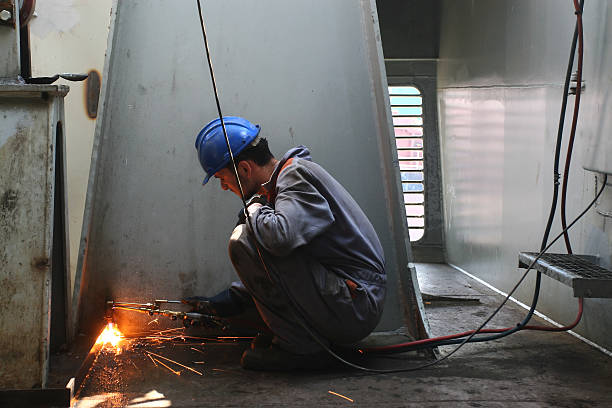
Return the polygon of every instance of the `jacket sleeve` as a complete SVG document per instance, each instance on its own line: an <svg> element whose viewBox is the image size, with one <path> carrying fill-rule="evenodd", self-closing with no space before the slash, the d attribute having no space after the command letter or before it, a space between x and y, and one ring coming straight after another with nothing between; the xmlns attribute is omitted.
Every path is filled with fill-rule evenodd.
<svg viewBox="0 0 612 408"><path fill-rule="evenodd" d="M313 183L314 177L306 168L294 164L289 166L280 173L277 182L277 194L274 207L263 206L252 215L253 231L258 242L270 253L277 256L285 256L298 247L307 243L330 226L334 221L334 216L326 199L322 196Z"/></svg>

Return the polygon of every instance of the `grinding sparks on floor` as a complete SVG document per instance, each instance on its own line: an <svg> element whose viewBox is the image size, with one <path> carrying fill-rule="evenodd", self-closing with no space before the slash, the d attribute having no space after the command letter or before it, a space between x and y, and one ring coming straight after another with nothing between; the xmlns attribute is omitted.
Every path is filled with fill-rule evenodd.
<svg viewBox="0 0 612 408"><path fill-rule="evenodd" d="M339 397L344 399L348 401L353 403L354 401L354 400L343 395L330 390L329 389L328 393Z"/></svg>
<svg viewBox="0 0 612 408"><path fill-rule="evenodd" d="M158 357L153 359L167 367L166 365L162 363L159 359L163 359L169 362L184 368L201 376L203 375L202 373L192 368L180 363L176 361L160 355L149 351L144 351L149 355L151 355L156 357ZM180 371L179 374L180 376Z"/></svg>

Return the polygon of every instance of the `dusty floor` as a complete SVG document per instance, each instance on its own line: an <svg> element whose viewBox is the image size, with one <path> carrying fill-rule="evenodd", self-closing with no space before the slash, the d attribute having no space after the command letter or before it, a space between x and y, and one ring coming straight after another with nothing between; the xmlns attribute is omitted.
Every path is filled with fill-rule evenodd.
<svg viewBox="0 0 612 408"><path fill-rule="evenodd" d="M82 407L131 406L135 407L272 406L321 406L356 405L363 406L448 407L573 407L612 406L612 359L566 333L521 332L499 341L468 345L450 359L435 367L414 372L384 375L366 374L342 367L321 372L273 373L250 372L241 369L238 363L242 350L248 346L247 342L197 342L156 344L150 341L133 340L119 356L107 350L101 353L82 389L76 405ZM433 336L475 328L503 298L449 266L418 264L417 269L422 291L427 294L476 298L481 302L444 302L432 300L426 308ZM423 356L409 355L391 358L363 359L361 363L383 367L412 366L426 362ZM491 326L512 325L521 320L526 311L510 302ZM152 361L146 351L173 359L201 372L203 376L169 363L180 375ZM448 346L441 350L442 355L452 348ZM329 391L345 396L355 402L349 401ZM545 324L537 318L534 323Z"/></svg>

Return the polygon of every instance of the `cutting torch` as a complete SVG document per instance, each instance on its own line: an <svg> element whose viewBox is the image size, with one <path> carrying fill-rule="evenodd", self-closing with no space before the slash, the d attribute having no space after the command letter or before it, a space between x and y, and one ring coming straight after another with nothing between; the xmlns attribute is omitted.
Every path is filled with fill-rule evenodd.
<svg viewBox="0 0 612 408"><path fill-rule="evenodd" d="M214 327L225 329L228 327L228 322L216 316L192 311L187 312L163 309L163 305L172 304L185 304L178 300L155 300L151 303L120 302L110 300L106 302L105 318L109 321L113 321L113 311L118 309L121 310L128 310L142 313L146 313L151 316L160 315L168 317L172 320L181 320L185 327L197 326Z"/></svg>

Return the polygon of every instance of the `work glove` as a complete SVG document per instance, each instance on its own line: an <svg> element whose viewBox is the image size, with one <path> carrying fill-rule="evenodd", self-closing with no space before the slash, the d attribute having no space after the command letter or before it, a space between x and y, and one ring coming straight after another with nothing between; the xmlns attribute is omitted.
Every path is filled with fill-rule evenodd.
<svg viewBox="0 0 612 408"><path fill-rule="evenodd" d="M251 205L256 204L258 207L266 205L270 205L265 196L258 194L254 194L246 203L246 207L248 210ZM246 217L245 210L244 208L239 211L238 215L238 219L236 227L242 224L246 224Z"/></svg>
<svg viewBox="0 0 612 408"><path fill-rule="evenodd" d="M221 317L230 317L239 314L243 312L244 307L239 298L233 293L231 289L227 289L212 297L193 296L182 299L182 302L193 307L193 311L203 314Z"/></svg>
<svg viewBox="0 0 612 408"><path fill-rule="evenodd" d="M218 316L216 309L211 305L210 298L206 297L196 296L191 296L193 297L188 297L181 300L182 303L190 305L193 309L190 311L208 315Z"/></svg>

